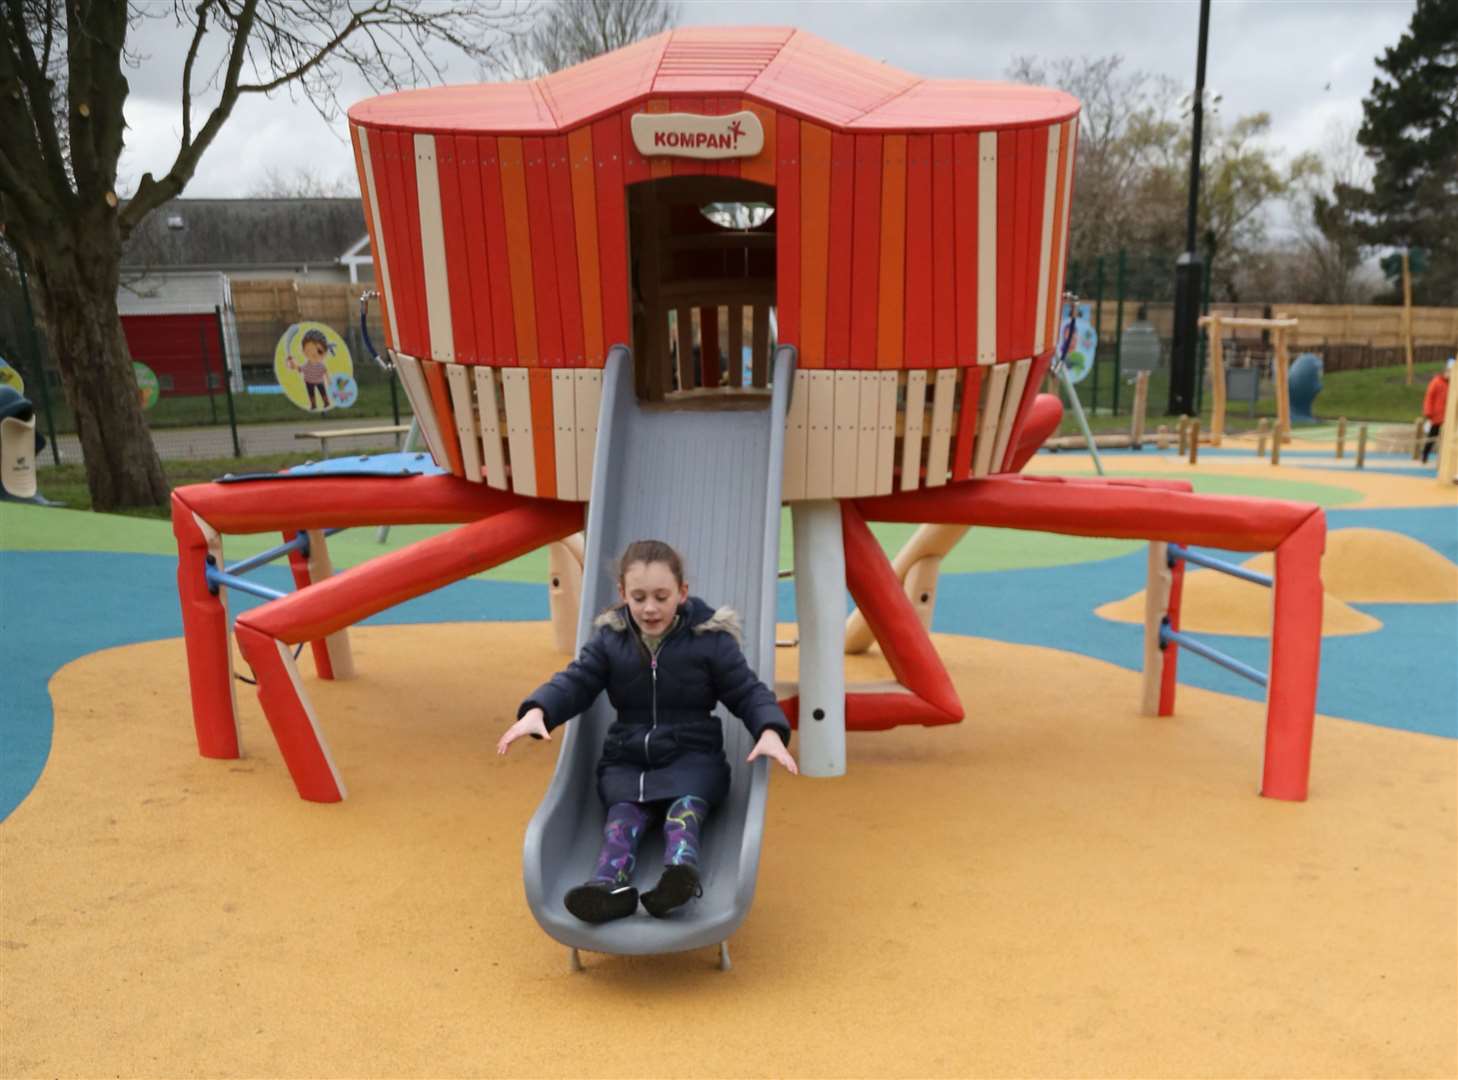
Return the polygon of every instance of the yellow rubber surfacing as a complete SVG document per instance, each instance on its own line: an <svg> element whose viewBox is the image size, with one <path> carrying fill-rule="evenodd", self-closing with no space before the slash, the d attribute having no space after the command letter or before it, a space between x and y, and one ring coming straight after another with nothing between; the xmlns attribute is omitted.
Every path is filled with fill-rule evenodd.
<svg viewBox="0 0 1458 1080"><path fill-rule="evenodd" d="M352 796L340 806L298 801L250 690L239 687L247 758L233 763L198 759L192 740L180 640L94 653L54 678L55 746L38 788L0 829L3 887L0 1071L6 1076L994 1076L1452 1076L1458 1069L1455 1023L1458 904L1454 742L1319 718L1310 803L1257 799L1264 710L1256 704L1182 686L1176 719L1137 717L1137 674L1050 650L938 635L936 641L971 715L959 726L851 737L850 775L834 782L774 777L756 907L731 944L735 969L720 974L712 951L632 959L592 956L580 975L528 915L519 874L522 833L551 771L555 747L535 744L498 761L491 748L522 694L560 663L544 623L367 628L353 632L361 678L333 685L304 677ZM850 678L876 677L878 659L852 657Z"/></svg>

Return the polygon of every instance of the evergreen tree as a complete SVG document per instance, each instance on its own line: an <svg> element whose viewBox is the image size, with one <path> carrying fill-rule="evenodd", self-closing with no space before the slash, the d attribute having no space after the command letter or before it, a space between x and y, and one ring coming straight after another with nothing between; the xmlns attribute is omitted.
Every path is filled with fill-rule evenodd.
<svg viewBox="0 0 1458 1080"><path fill-rule="evenodd" d="M1364 120L1357 139L1374 163L1371 191L1343 187L1338 192L1342 206L1359 217L1363 239L1373 246L1426 248L1426 271L1413 280L1413 299L1415 304L1458 305L1458 0L1418 0L1407 33L1376 62L1380 72L1364 102Z"/></svg>

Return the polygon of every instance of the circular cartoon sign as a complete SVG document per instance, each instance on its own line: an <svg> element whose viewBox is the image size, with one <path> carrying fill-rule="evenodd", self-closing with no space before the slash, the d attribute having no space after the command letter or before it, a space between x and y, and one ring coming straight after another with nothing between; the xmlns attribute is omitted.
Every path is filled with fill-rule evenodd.
<svg viewBox="0 0 1458 1080"><path fill-rule="evenodd" d="M352 405L357 397L349 349L337 332L323 323L308 321L289 326L276 345L274 366L275 376L284 395L296 406L311 412L323 412Z"/></svg>
<svg viewBox="0 0 1458 1080"><path fill-rule="evenodd" d="M20 394L24 395L24 381L19 371L10 365L4 359L0 357L0 386L8 386Z"/></svg>
<svg viewBox="0 0 1458 1080"><path fill-rule="evenodd" d="M1073 326L1073 338L1067 353L1063 359L1071 381L1076 384L1086 378L1093 366L1098 342L1097 332L1092 322L1092 306L1088 304L1078 304ZM1060 344L1066 332L1070 315L1069 308L1065 306L1059 332Z"/></svg>
<svg viewBox="0 0 1458 1080"><path fill-rule="evenodd" d="M155 405L160 396L160 386L156 374L144 363L137 361L133 361L133 369L138 389L141 407L145 410Z"/></svg>

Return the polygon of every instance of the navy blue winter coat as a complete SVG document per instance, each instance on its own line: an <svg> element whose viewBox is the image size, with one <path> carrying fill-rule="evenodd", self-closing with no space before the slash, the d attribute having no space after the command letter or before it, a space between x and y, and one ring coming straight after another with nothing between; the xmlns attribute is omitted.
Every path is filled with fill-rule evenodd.
<svg viewBox="0 0 1458 1080"><path fill-rule="evenodd" d="M518 719L533 707L542 707L550 731L586 710L604 688L617 715L607 735L598 768L599 792L605 806L624 801L653 801L695 795L715 805L727 794L731 774L724 752L721 722L711 714L717 700L739 717L756 740L767 729L775 729L788 744L790 728L771 691L753 674L739 646L739 616L727 607L716 610L692 595L677 611L678 621L660 643L655 664L625 604L608 610L594 622L596 629L574 662L536 690L519 706Z"/></svg>

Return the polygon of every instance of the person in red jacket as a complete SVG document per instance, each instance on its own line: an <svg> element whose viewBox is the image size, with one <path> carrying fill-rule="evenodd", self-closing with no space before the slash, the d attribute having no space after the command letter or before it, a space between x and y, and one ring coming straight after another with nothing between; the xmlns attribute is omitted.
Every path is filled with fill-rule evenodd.
<svg viewBox="0 0 1458 1080"><path fill-rule="evenodd" d="M1421 460L1425 465L1431 451L1438 443L1445 412L1451 376L1455 361L1450 357L1444 369L1434 376L1426 390L1423 403L1423 414L1428 423L1428 431L1423 447Z"/></svg>

